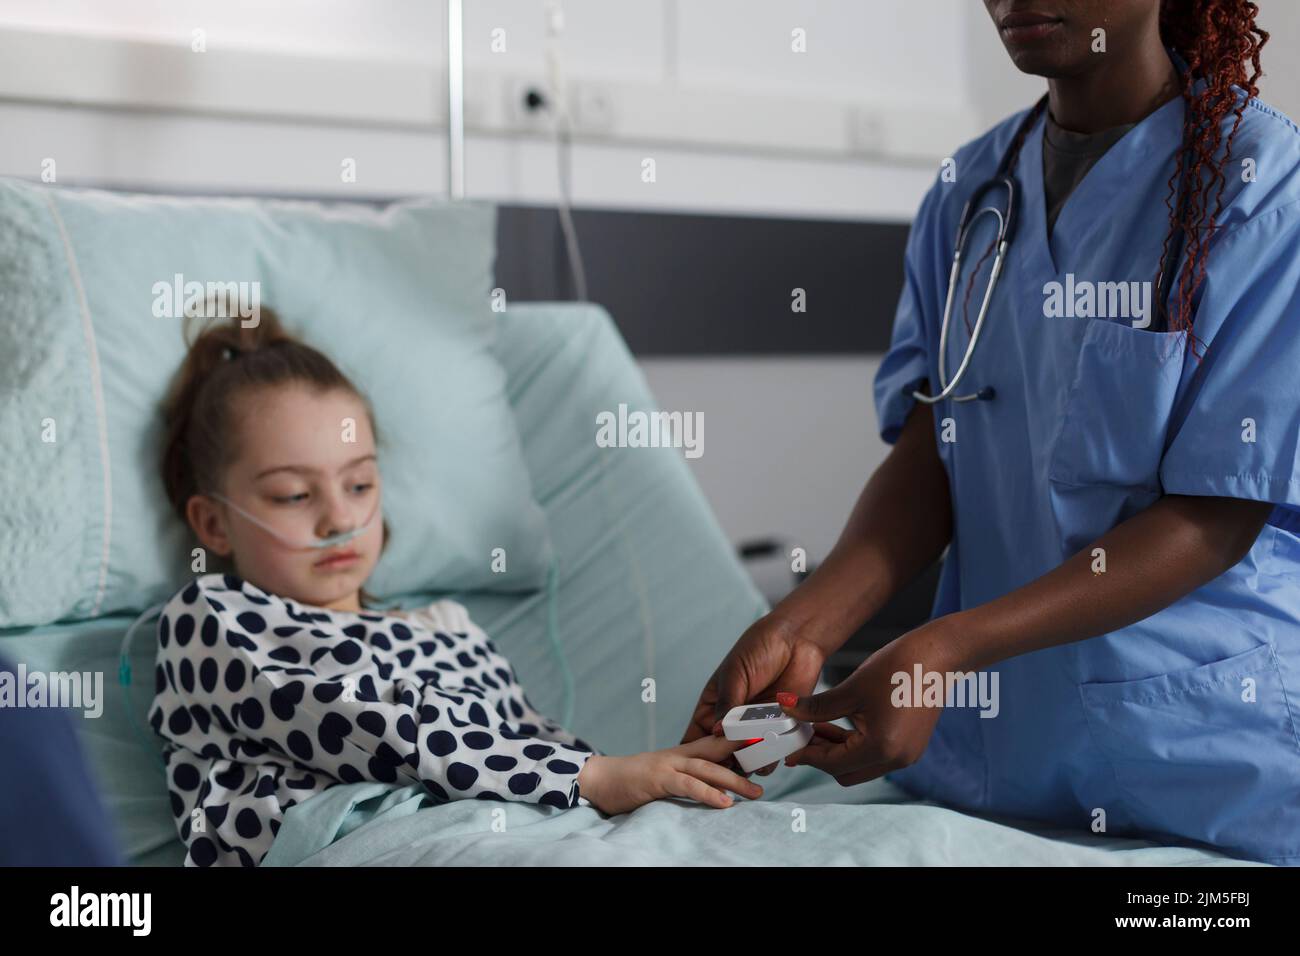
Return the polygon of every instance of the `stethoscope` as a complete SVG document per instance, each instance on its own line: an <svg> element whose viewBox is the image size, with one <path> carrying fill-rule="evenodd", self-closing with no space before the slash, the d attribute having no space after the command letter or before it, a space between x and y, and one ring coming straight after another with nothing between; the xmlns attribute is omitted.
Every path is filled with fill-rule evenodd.
<svg viewBox="0 0 1300 956"><path fill-rule="evenodd" d="M906 384L903 390L917 401L932 405L950 397L956 402L993 399L997 394L992 386L985 386L974 392L960 395L953 394L968 369L987 316L989 305L1013 237L1017 218L1017 185L1011 169L1018 159L1022 142L1048 104L1048 95L1044 94L1022 121L1001 160L995 176L977 187L964 205L958 225L941 326L938 359L938 380L942 390L934 395L923 394L917 387L925 382ZM947 344L954 293L958 285L967 240L975 223L985 215L994 217L997 223L996 252L978 314L962 359L952 379L947 380L946 369ZM1180 259L1184 239L1182 230L1177 230L1162 261L1157 281L1156 301L1167 311L1167 299L1172 290L1174 268ZM986 195L1006 192L1005 209L991 204L981 205ZM1187 201L1186 178L1181 175L1182 153L1180 152L1179 206L1184 209Z"/></svg>

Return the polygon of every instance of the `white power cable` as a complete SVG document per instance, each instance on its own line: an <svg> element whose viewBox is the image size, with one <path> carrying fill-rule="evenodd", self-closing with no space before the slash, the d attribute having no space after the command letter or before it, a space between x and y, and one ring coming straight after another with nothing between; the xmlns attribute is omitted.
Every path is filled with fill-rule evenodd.
<svg viewBox="0 0 1300 956"><path fill-rule="evenodd" d="M565 239L567 256L574 276L576 299L587 302L588 296L585 269L571 212L571 119L569 114L567 93L559 60L558 39L564 28L564 15L561 0L547 0L545 5L546 19L546 42L545 57L555 128L559 190L558 214Z"/></svg>
<svg viewBox="0 0 1300 956"><path fill-rule="evenodd" d="M453 201L465 199L464 158L465 143L464 118L463 31L462 0L447 0L448 110L447 138L448 152L448 196Z"/></svg>

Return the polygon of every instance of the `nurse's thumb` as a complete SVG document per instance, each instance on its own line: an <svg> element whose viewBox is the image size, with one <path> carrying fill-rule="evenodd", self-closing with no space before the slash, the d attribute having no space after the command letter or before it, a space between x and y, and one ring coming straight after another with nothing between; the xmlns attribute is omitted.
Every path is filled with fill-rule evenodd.
<svg viewBox="0 0 1300 956"><path fill-rule="evenodd" d="M733 661L727 659L720 667L714 678L714 685L716 696L714 712L715 728L719 728L722 719L735 707L746 702L749 695L745 671Z"/></svg>
<svg viewBox="0 0 1300 956"><path fill-rule="evenodd" d="M776 696L785 713L803 722L828 722L852 713L855 707L849 695L840 685L822 693L800 697L790 692L779 692Z"/></svg>

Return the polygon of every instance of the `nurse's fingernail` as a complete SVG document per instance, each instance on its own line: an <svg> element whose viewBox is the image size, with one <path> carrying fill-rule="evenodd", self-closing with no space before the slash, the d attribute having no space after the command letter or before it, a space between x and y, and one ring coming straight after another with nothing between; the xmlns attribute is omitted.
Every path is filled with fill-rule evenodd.
<svg viewBox="0 0 1300 956"><path fill-rule="evenodd" d="M796 705L797 701L797 695L789 692L779 692L776 696L779 704L785 707L792 707Z"/></svg>
<svg viewBox="0 0 1300 956"><path fill-rule="evenodd" d="M721 727L721 721L716 721L712 728L711 733L716 736L719 732Z"/></svg>

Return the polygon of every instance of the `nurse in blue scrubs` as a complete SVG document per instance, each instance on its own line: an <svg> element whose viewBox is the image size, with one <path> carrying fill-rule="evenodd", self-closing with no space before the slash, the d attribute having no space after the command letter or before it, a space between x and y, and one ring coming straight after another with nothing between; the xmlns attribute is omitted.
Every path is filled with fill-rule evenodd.
<svg viewBox="0 0 1300 956"><path fill-rule="evenodd" d="M819 767L846 787L884 775L914 794L963 809L1036 820L1079 830L1211 846L1236 857L1300 865L1300 149L1300 130L1256 97L1264 33L1244 0L984 0L1015 66L1047 80L1046 98L956 151L923 200L912 228L892 341L873 385L881 435L893 448L866 486L832 554L802 586L744 634L708 681L684 740L706 734L733 704L779 698L788 713L818 725L812 744L786 761ZM838 687L811 695L824 661L897 592L943 555L942 574L931 621L880 649ZM941 368L940 340L958 223L967 200L1004 165L1016 193L1016 222L965 377L947 397L930 405L964 360L996 254L996 216L980 216L967 239ZM919 669L924 681L976 673L996 695L996 708L941 692L930 700L898 693ZM993 189L984 202L1005 206L1005 190ZM826 721L849 717L853 733Z"/></svg>

